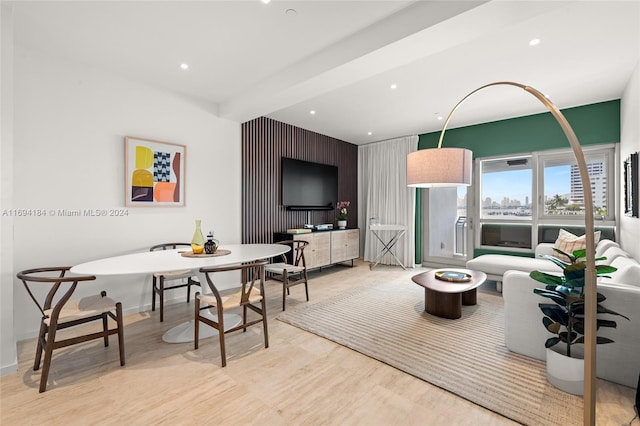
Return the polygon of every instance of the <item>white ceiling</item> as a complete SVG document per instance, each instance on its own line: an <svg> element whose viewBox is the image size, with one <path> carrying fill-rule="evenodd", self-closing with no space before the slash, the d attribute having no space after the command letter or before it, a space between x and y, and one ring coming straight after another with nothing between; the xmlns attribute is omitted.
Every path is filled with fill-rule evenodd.
<svg viewBox="0 0 640 426"><path fill-rule="evenodd" d="M640 0L612 1L387 1L273 0L268 5L256 0L213 1L2 1L14 5L15 45L43 51L206 102L219 116L241 122L265 116L359 145L406 135L439 130L443 124L436 116L445 116L465 94L487 83L504 80L527 84L546 94L560 109L619 98L640 57ZM540 112L545 108L532 96L513 87L497 86L471 98L449 124L454 127ZM531 48L528 43L533 38L541 38L540 44ZM179 64L188 62L190 69L181 71Z"/></svg>

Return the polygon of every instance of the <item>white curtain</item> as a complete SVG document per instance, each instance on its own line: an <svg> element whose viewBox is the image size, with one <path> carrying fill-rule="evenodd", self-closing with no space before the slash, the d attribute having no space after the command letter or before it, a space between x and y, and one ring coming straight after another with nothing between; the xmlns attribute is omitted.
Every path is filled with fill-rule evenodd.
<svg viewBox="0 0 640 426"><path fill-rule="evenodd" d="M359 222L363 231L363 237L361 241L361 252L365 261L371 261L376 258L383 248L382 244L371 233L369 226L372 221L377 224L398 225L403 225L407 227L406 233L397 243L393 251L406 267L411 267L415 266L415 205L416 189L407 187L406 176L406 160L408 154L417 150L419 137L414 135L361 146L358 152L358 165L359 183L358 192ZM389 254L384 254L380 264L394 265L398 262ZM380 231L385 243L392 237L394 231Z"/></svg>

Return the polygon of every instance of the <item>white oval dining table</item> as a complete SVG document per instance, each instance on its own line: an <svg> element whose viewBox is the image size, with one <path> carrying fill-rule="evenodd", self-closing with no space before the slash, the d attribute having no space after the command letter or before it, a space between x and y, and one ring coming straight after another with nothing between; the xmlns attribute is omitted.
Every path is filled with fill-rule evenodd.
<svg viewBox="0 0 640 426"><path fill-rule="evenodd" d="M201 283L203 294L211 291L206 284L206 277L198 271L204 267L216 267L225 266L271 258L290 251L290 247L282 244L232 244L219 246L219 250L227 250L231 252L226 255L211 257L184 257L180 252L186 248L163 251L148 251L105 258L79 264L71 268L71 272L84 275L107 276L117 275L150 274L162 271L169 272L183 270L191 270L197 275ZM164 341L170 343L181 343L194 341L194 320L190 320L167 331L163 336ZM229 328L239 324L240 316L233 314L225 314L224 320ZM200 338L206 338L217 334L216 330L210 327L200 327ZM214 319L216 315L207 310L208 314Z"/></svg>

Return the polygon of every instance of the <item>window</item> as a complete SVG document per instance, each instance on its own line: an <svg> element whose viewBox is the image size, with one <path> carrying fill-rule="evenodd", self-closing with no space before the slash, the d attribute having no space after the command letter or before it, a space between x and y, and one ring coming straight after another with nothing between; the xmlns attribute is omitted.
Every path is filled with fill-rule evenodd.
<svg viewBox="0 0 640 426"><path fill-rule="evenodd" d="M573 152L569 149L560 151L548 151L519 156L483 159L478 160L480 184L478 190L480 227L476 231L476 240L480 246L530 251L537 242L546 241L561 227L577 229L584 226L584 190ZM615 225L614 167L615 149L612 145L583 148L589 174L594 207L594 214L601 228L609 228L609 232L613 233Z"/></svg>
<svg viewBox="0 0 640 426"><path fill-rule="evenodd" d="M540 155L543 170L543 194L544 204L541 212L543 217L554 216L584 216L584 190L578 167L572 154L566 155ZM595 152L585 152L585 158L591 184L591 189L594 207L594 215L600 219L613 219L613 204L610 205L609 186L608 172L611 168L612 152L599 150Z"/></svg>
<svg viewBox="0 0 640 426"><path fill-rule="evenodd" d="M532 191L533 173L531 156L520 156L518 157L500 158L480 161L481 188L480 243L483 246L530 249L531 245Z"/></svg>
<svg viewBox="0 0 640 426"><path fill-rule="evenodd" d="M488 218L493 217L528 218L532 216L531 208L532 192L532 180L531 157L506 158L481 161L481 182L482 218Z"/></svg>

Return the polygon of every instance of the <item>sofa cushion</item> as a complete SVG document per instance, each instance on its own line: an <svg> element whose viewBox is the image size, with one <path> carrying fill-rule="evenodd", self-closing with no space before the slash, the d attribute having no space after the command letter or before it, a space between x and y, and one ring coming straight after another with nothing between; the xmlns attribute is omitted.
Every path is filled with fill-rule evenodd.
<svg viewBox="0 0 640 426"><path fill-rule="evenodd" d="M624 284L637 287L640 287L640 264L636 261L634 259L622 256L618 256L609 264L618 270L610 274L611 278L603 277L598 278L600 283L615 283Z"/></svg>
<svg viewBox="0 0 640 426"><path fill-rule="evenodd" d="M579 237L563 229L560 228L558 237L554 245L555 248L571 255L575 250L586 249L586 235L579 236ZM570 261L567 257L554 251L552 255L564 261ZM594 234L594 242L598 244L600 237L600 231L596 231Z"/></svg>
<svg viewBox="0 0 640 426"><path fill-rule="evenodd" d="M619 247L610 247L602 253L602 257L606 260L598 261L597 264L606 264L611 265L618 257L628 258L630 255Z"/></svg>
<svg viewBox="0 0 640 426"><path fill-rule="evenodd" d="M619 244L611 240L607 239L603 239L598 242L596 246L595 256L596 258L601 257L605 251L611 247L619 247Z"/></svg>
<svg viewBox="0 0 640 426"><path fill-rule="evenodd" d="M467 262L467 268L484 272L491 275L498 275L502 276L507 270L517 270L529 272L536 270L550 272L562 272L561 268L557 266L549 260L526 257L506 255L496 254L485 254Z"/></svg>

